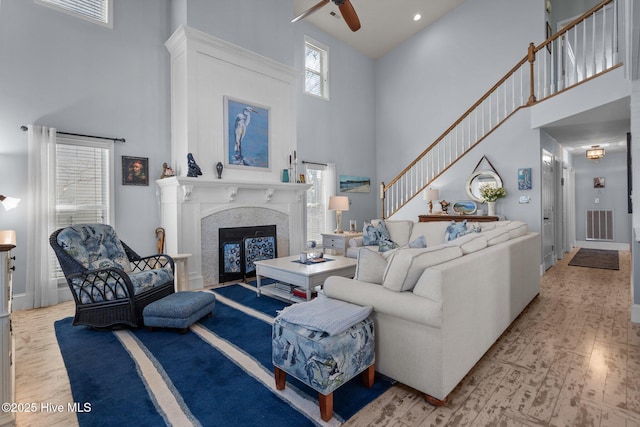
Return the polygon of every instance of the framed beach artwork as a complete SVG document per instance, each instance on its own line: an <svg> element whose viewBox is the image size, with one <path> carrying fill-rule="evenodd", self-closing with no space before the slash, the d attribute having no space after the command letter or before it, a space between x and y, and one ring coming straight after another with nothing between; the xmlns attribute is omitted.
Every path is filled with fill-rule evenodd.
<svg viewBox="0 0 640 427"><path fill-rule="evenodd" d="M340 175L339 186L340 192L355 192L370 193L370 178L347 175Z"/></svg>
<svg viewBox="0 0 640 427"><path fill-rule="evenodd" d="M270 108L251 102L239 100L228 96L224 96L225 154L225 162L227 167L268 171L270 170Z"/></svg>
<svg viewBox="0 0 640 427"><path fill-rule="evenodd" d="M471 215L477 212L477 205L474 201L470 200L464 200L462 201L458 201L454 202L452 208L455 213L461 215Z"/></svg>

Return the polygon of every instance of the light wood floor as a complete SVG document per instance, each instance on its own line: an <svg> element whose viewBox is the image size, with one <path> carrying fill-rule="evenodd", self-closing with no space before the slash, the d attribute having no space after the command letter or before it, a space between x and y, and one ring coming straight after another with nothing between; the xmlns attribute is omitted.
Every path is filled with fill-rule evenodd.
<svg viewBox="0 0 640 427"><path fill-rule="evenodd" d="M446 406L437 408L426 403L416 391L402 385L396 385L345 424L349 426L528 426L640 426L640 325L630 323L630 251L620 251L621 271L604 270L567 266L571 253L543 275L541 294L510 327L452 393ZM16 340L16 403L48 402L65 405L73 401L66 373L53 330L53 321L73 314L73 303L63 303L54 307L15 312L13 317ZM77 419L73 413L39 413L32 414L20 413L17 417L17 426L77 426Z"/></svg>

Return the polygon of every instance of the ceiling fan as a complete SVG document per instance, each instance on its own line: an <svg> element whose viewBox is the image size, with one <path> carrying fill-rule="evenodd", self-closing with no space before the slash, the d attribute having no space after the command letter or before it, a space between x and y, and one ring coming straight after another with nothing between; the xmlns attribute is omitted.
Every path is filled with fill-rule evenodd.
<svg viewBox="0 0 640 427"><path fill-rule="evenodd" d="M360 21L350 0L321 0L320 2L305 11L295 18L290 22L296 22L310 15L326 5L331 1L337 5L345 21L351 30L354 32L361 28Z"/></svg>

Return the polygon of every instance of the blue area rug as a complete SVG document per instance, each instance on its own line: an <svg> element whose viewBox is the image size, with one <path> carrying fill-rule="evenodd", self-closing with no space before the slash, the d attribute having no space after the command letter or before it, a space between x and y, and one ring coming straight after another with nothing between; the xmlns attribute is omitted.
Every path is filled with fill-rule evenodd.
<svg viewBox="0 0 640 427"><path fill-rule="evenodd" d="M80 426L101 426L132 425L141 426L180 425L220 426L233 424L237 426L338 425L347 420L390 387L392 382L377 375L374 387L365 389L358 376L334 392L334 418L327 423L320 421L316 392L288 376L285 391L276 391L271 358L271 320L288 304L265 296L260 297L247 285L234 285L213 290L218 299L212 316L197 323L184 335L172 330L154 330L136 329L113 331L98 331L82 326L71 326L71 317L55 322L56 335L69 376L75 402L91 404L91 412L77 413Z"/></svg>

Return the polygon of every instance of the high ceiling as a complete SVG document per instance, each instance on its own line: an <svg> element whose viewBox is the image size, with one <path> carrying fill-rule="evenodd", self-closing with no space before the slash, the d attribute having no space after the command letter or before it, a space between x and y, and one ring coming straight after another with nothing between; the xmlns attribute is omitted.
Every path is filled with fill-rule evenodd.
<svg viewBox="0 0 640 427"><path fill-rule="evenodd" d="M318 28L342 41L371 58L377 59L460 5L465 0L350 0L361 22L361 29L356 32L352 32L342 18L338 7L332 1L304 19ZM544 127L546 131L573 155L583 155L588 146L599 144L609 151L626 150L626 133L629 128L630 112L629 99L623 99L557 122ZM317 4L321 0L294 0L293 18ZM417 12L423 17L418 21L412 20Z"/></svg>
<svg viewBox="0 0 640 427"><path fill-rule="evenodd" d="M356 32L351 31L342 18L338 8L332 1L304 19L309 22L366 55L372 58L377 59L430 24L460 5L465 0L350 0L361 22L361 29ZM321 0L294 0L294 12L292 18L318 3ZM412 20L417 12L423 17L418 21Z"/></svg>

